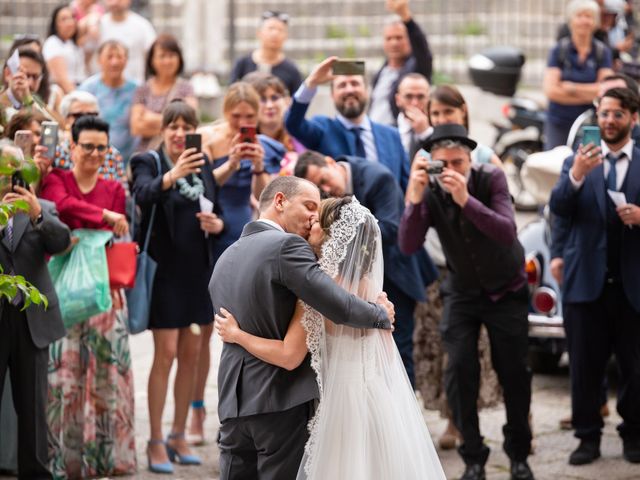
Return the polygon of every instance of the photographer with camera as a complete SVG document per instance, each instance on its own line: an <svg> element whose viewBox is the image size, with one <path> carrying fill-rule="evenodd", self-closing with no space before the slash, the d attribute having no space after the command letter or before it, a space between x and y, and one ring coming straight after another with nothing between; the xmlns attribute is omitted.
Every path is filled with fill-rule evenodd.
<svg viewBox="0 0 640 480"><path fill-rule="evenodd" d="M406 197L406 207L401 220L398 236L400 249L405 255L421 250L428 227L434 227L440 237L449 272L447 280L443 286L445 307L441 325L442 339L449 358L445 378L446 390L455 425L462 435L463 441L459 451L466 465L463 480L485 479L484 467L490 451L479 431L477 408L479 388L478 337L481 324L485 325L491 341L493 364L504 392L508 423L502 428L505 436L504 448L511 461L511 479L534 479L526 460L530 450L531 432L528 420L531 396L531 375L526 363L528 326L527 322L528 296L524 271L524 252L517 238L515 218L505 176L502 170L491 165L472 164L470 154L477 144L467 137L466 128L456 124L437 125L423 148L431 153L432 163L418 155L413 161Z"/></svg>

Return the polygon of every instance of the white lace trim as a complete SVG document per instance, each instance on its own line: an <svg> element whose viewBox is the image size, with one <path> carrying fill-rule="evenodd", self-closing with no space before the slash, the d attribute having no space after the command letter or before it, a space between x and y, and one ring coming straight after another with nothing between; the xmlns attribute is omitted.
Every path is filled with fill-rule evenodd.
<svg viewBox="0 0 640 480"><path fill-rule="evenodd" d="M339 219L331 225L328 238L323 244L319 261L320 268L332 278L336 278L340 267L346 256L348 244L355 238L359 224L363 224L370 211L364 207L353 197L352 201L341 208ZM311 356L311 366L315 373L321 400L323 395L323 391L321 375L321 345L324 335L324 319L321 314L308 305L303 303L304 312L301 322L306 334L306 343ZM318 419L320 418L322 407L322 400L317 410L308 425L310 436L305 448L306 457L307 459L304 468L307 478L311 476L313 457L312 453L316 444Z"/></svg>

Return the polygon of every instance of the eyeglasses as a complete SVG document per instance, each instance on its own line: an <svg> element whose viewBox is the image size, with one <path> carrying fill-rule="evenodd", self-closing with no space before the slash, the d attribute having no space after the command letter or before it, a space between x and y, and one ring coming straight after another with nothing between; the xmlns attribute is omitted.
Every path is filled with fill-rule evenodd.
<svg viewBox="0 0 640 480"><path fill-rule="evenodd" d="M621 120L625 118L626 114L626 112L621 110L604 110L596 112L599 119L603 119L603 120L608 118L610 114L613 114L615 120Z"/></svg>
<svg viewBox="0 0 640 480"><path fill-rule="evenodd" d="M96 151L101 154L106 152L108 148L108 145L96 145L92 143L79 143L78 145L80 146L85 153L90 154L94 152L94 150L98 150Z"/></svg>
<svg viewBox="0 0 640 480"><path fill-rule="evenodd" d="M69 117L74 118L74 120L76 120L81 117L84 116L97 116L100 114L97 112L72 112L74 113L70 113L66 116Z"/></svg>
<svg viewBox="0 0 640 480"><path fill-rule="evenodd" d="M260 98L260 102L264 104L268 103L269 101L273 103L275 103L279 101L284 96L275 94L274 95L262 97Z"/></svg>
<svg viewBox="0 0 640 480"><path fill-rule="evenodd" d="M267 20L271 18L276 18L286 24L288 24L289 18L290 18L288 14L281 12L269 10L262 13L262 21Z"/></svg>

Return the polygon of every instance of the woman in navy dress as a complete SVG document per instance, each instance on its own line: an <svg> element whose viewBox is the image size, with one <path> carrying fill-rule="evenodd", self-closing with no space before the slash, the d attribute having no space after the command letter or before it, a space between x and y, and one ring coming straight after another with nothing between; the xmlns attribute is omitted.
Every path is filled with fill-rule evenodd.
<svg viewBox="0 0 640 480"><path fill-rule="evenodd" d="M185 149L186 134L195 132L198 123L195 110L183 101L174 101L164 109L162 123L162 143L158 150L137 155L132 158L133 189L137 203L142 208L142 220L138 241L142 241L149 226L152 207L157 206L149 246L149 254L158 264L154 282L149 328L153 331L154 345L154 359L149 379L148 396L151 437L148 446L149 470L159 473L170 473L174 471L170 460L185 464L200 464L200 459L191 452L184 435L187 414L195 380L193 365L198 363L201 341L197 325L211 328L213 310L207 289L214 262L214 249L224 225L221 218L215 213L201 212L201 196L213 202L215 212L220 210L211 164L205 156L194 149ZM161 424L169 374L173 362L177 357L177 370L174 387L175 407L173 426L165 443ZM158 172L155 154L160 159L160 172Z"/></svg>
<svg viewBox="0 0 640 480"><path fill-rule="evenodd" d="M263 188L280 169L280 161L286 152L284 146L271 138L261 135L254 138L246 134L241 134L241 127L248 126L255 130L257 123L260 104L260 97L254 88L246 82L238 82L230 85L223 102L223 112L225 121L210 127L204 127L199 130L203 135L203 149L213 160L214 175L219 186L218 202L225 214L225 228L215 246L214 257L216 261L224 250L239 238L245 225L253 219L254 211L253 198L258 198ZM202 333L201 354L192 408L192 415L189 431L189 440L194 444L200 444L204 441L203 434L203 423L205 418L204 393L209 367L209 340L213 329L206 328Z"/></svg>

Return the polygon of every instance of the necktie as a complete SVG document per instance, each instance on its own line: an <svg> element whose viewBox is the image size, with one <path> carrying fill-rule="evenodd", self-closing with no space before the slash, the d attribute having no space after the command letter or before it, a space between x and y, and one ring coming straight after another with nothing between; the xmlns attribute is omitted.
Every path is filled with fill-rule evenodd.
<svg viewBox="0 0 640 480"><path fill-rule="evenodd" d="M5 236L8 240L11 252L13 249L13 222L11 219L6 225L4 231ZM23 297L22 292L18 289L16 296L11 300L11 304L15 306L19 306L23 301ZM15 272L12 267L9 274L14 276Z"/></svg>
<svg viewBox="0 0 640 480"><path fill-rule="evenodd" d="M355 151L354 153L356 157L366 158L366 154L363 141L361 135L362 128L357 126L351 129L355 137Z"/></svg>
<svg viewBox="0 0 640 480"><path fill-rule="evenodd" d="M609 173L608 173L606 181L607 185L607 189L614 191L617 191L617 181L616 162L626 154L622 153L619 156L611 152L609 152L606 157L610 165Z"/></svg>

